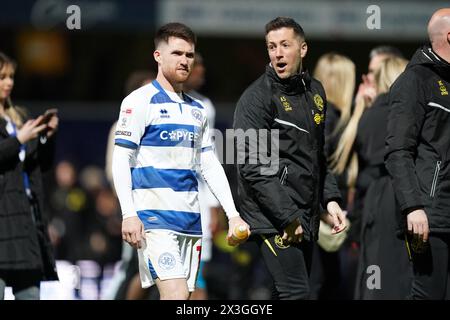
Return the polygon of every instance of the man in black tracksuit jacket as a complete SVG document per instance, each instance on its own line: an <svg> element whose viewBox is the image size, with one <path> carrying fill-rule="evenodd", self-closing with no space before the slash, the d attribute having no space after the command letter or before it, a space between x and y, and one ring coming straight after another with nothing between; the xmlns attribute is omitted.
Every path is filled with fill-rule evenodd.
<svg viewBox="0 0 450 320"><path fill-rule="evenodd" d="M327 170L327 163L324 153L324 117L326 110L326 99L324 89L318 81L310 77L307 72L301 72L301 62L307 51L303 30L295 21L289 18L277 18L266 25L266 40L271 63L266 68L266 72L243 93L236 107L234 119L234 130L241 129L245 131L257 129L259 136L264 129L269 133L279 129L279 162L277 168L274 161L269 165L277 170L268 173L261 170L264 166L259 160L256 164L251 162L253 144L258 144L255 137L244 140L238 138L237 150L245 150L245 164L238 163L238 186L241 216L251 226L252 238L259 246L263 257L274 280L275 287L273 297L281 299L307 299L309 295L308 275L311 261L311 242L317 240L320 214L326 207L330 215L323 215L334 228L335 233L342 231L345 227L344 217L337 202L341 197L334 178Z"/></svg>
<svg viewBox="0 0 450 320"><path fill-rule="evenodd" d="M414 270L414 276L411 292L411 299L449 299L450 287L448 282L450 250L450 94L450 9L442 9L435 12L428 25L431 46L424 46L415 53L405 71L392 86L390 94L390 108L385 163L393 182L396 198L401 210L400 227L409 231L408 247L411 251Z"/></svg>

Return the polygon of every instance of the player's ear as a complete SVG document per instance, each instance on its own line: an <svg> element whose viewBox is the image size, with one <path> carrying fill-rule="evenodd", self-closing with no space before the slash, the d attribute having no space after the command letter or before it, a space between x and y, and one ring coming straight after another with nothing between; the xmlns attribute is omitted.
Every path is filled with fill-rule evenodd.
<svg viewBox="0 0 450 320"><path fill-rule="evenodd" d="M155 50L153 54L154 58L157 63L160 63L161 61L161 52L159 50Z"/></svg>
<svg viewBox="0 0 450 320"><path fill-rule="evenodd" d="M300 51L302 60L305 57L308 50L308 47L306 41L302 41L300 45Z"/></svg>

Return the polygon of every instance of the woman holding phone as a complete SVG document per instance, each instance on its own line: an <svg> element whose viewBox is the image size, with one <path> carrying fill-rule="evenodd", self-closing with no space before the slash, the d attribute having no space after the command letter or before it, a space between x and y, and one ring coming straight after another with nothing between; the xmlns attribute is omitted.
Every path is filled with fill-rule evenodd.
<svg viewBox="0 0 450 320"><path fill-rule="evenodd" d="M47 225L43 210L43 189L41 172L50 168L53 155L52 138L58 126L58 118L55 112L51 117L41 116L33 120L28 120L24 110L13 105L10 98L14 83L15 63L8 57L0 51L0 300L4 300L4 290L6 286L12 286L16 300L30 299L35 300L39 299L40 280L58 280L52 249L47 232Z"/></svg>

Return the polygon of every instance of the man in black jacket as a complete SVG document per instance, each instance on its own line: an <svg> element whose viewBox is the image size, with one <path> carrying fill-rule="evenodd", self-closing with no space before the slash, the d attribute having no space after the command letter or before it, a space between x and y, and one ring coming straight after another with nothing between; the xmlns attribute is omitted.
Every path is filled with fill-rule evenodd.
<svg viewBox="0 0 450 320"><path fill-rule="evenodd" d="M303 30L299 24L290 18L279 17L266 24L266 43L271 63L267 66L264 74L245 91L238 102L234 117L234 129L236 130L238 155L245 159L244 164L238 163L240 208L243 219L250 225L253 236L251 240L256 241L275 283L273 298L283 299L307 299L309 295L308 277L311 259L311 243L317 239L320 215L326 206L329 214L324 214L324 218L334 227L334 234L345 229L345 220L341 209L337 202L341 197L333 176L327 172L327 162L324 155L324 117L326 110L326 101L324 89L318 81L311 78L307 72L302 70L302 59L306 56L307 46ZM271 161L269 167L263 164L261 153L255 158L255 150L266 150L266 146L257 143L267 132L280 134L278 143L271 143ZM239 129L243 132L256 132L256 135L248 134L244 140L237 135ZM273 159L277 153L279 158Z"/></svg>
<svg viewBox="0 0 450 320"><path fill-rule="evenodd" d="M440 299L449 298L450 288L448 281L450 249L450 68L450 8L435 11L428 25L428 32L431 46L424 46L415 53L405 71L392 86L390 94L390 108L385 163L393 182L394 189L401 211L400 220L402 229L409 231L407 246L411 251L414 270L414 276L411 292L411 299Z"/></svg>

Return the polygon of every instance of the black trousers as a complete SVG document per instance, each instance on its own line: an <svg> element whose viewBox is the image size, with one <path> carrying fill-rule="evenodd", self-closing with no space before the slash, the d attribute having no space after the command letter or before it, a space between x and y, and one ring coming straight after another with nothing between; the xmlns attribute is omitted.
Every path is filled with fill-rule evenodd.
<svg viewBox="0 0 450 320"><path fill-rule="evenodd" d="M342 289L342 277L340 273L342 261L341 260L341 254L339 251L335 252L327 252L320 247L317 242L313 244L312 265L312 270L310 276L310 281L311 293L310 298L313 300L321 300L344 299L345 295Z"/></svg>
<svg viewBox="0 0 450 320"><path fill-rule="evenodd" d="M424 253L416 253L412 250L413 267L414 275L410 298L416 300L428 299L435 300L439 300L450 299L450 265L449 261L450 257L450 234L434 234L429 237L428 247Z"/></svg>
<svg viewBox="0 0 450 320"><path fill-rule="evenodd" d="M312 243L307 241L303 241L299 244L291 245L283 245L280 235L276 234L267 234L265 235L255 235L253 238L257 243L265 263L274 281L274 286L272 295L272 299L277 300L305 300L310 298L309 276L311 267L312 255Z"/></svg>

